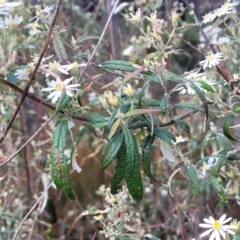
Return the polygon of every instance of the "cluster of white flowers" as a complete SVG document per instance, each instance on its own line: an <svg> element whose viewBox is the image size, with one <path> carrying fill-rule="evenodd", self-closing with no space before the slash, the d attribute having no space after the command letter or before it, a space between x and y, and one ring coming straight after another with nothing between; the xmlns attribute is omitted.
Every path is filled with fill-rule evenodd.
<svg viewBox="0 0 240 240"><path fill-rule="evenodd" d="M211 232L210 240L220 240L221 238L226 239L226 235L229 234L234 235L237 233L235 232L239 230L239 223L235 220L232 221L230 225L226 225L226 223L229 223L232 219L231 217L226 219L226 215L225 214L221 216L219 220L215 220L213 217L205 218L202 220L205 222L198 225L203 228L207 228L209 230L207 230L200 235L200 238L204 237L210 234Z"/></svg>
<svg viewBox="0 0 240 240"><path fill-rule="evenodd" d="M205 73L199 73L201 69L196 70L198 71L193 71L185 73L187 74L187 75L183 77L194 82L194 84L198 86L202 91L206 92L206 90L202 88L201 87L201 82L198 81L203 81L207 83L207 84L211 86L215 85L215 81L209 80L207 80ZM187 93L191 95L195 94L195 93L194 89L191 88L190 83L185 83L184 86L177 87L175 90L175 91L179 91L179 94L185 94Z"/></svg>
<svg viewBox="0 0 240 240"><path fill-rule="evenodd" d="M232 1L231 0L227 0L222 6L213 11L208 13L203 16L203 21L200 23L205 24L211 22L216 18L219 17L221 17L232 12L233 8L239 4L240 3L236 0Z"/></svg>
<svg viewBox="0 0 240 240"><path fill-rule="evenodd" d="M0 19L0 29L2 29L9 28L14 29L22 22L23 18L20 16L15 15L14 19L10 14L12 8L20 6L22 3L22 1L16 2L8 2L5 0L1 0L0 3L0 16L2 15L5 17L1 18Z"/></svg>

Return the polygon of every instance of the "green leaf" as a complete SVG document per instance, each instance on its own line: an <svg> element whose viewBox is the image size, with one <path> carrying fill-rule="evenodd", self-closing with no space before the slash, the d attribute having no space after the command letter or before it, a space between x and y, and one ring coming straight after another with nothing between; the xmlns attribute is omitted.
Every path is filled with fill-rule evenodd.
<svg viewBox="0 0 240 240"><path fill-rule="evenodd" d="M201 88L206 90L206 91L214 93L215 92L213 88L210 86L212 85L210 85L204 81L202 80L198 81L201 83Z"/></svg>
<svg viewBox="0 0 240 240"><path fill-rule="evenodd" d="M125 175L125 165L127 158L127 150L125 142L125 139L123 138L122 144L117 154L117 163L113 177L111 179L111 193L113 194L117 194L119 190L120 188L121 190L121 186L120 184L123 179L124 179Z"/></svg>
<svg viewBox="0 0 240 240"><path fill-rule="evenodd" d="M136 200L141 200L143 196L143 188L141 174L140 170L139 155L137 143L135 138L132 134L128 128L127 128L124 133L125 133L125 142L127 150L126 152L127 152L126 156L127 156L126 160L125 171L125 178L128 189L131 196Z"/></svg>
<svg viewBox="0 0 240 240"><path fill-rule="evenodd" d="M83 137L87 132L89 130L89 126L86 126L84 127L80 130L79 131L76 136L74 140L75 143L78 143Z"/></svg>
<svg viewBox="0 0 240 240"><path fill-rule="evenodd" d="M188 133L190 133L190 129L189 125L185 122L181 120L174 120L174 121L177 125L178 126Z"/></svg>
<svg viewBox="0 0 240 240"><path fill-rule="evenodd" d="M176 104L172 107L177 107L184 108L193 109L199 111L204 112L204 109L200 106L195 104L187 103L178 103Z"/></svg>
<svg viewBox="0 0 240 240"><path fill-rule="evenodd" d="M215 190L218 194L221 199L226 202L228 201L228 198L225 193L223 187L217 180L218 179L213 176L209 176L208 178L212 185Z"/></svg>
<svg viewBox="0 0 240 240"><path fill-rule="evenodd" d="M69 175L69 171L67 161L67 159L64 153L64 152L66 145L66 140L68 129L68 121L66 120L62 120L55 129L52 139L52 145L50 153L50 159L52 176L55 184L56 184L57 188L63 188L68 197L74 201L75 197L72 191L72 189Z"/></svg>
<svg viewBox="0 0 240 240"><path fill-rule="evenodd" d="M154 99L144 98L143 96L142 101L145 105L155 107L159 107L159 109L161 105L161 101Z"/></svg>
<svg viewBox="0 0 240 240"><path fill-rule="evenodd" d="M191 181L191 182L195 189L194 190L196 191L194 191L196 195L199 195L201 191L200 188L199 183L197 178L196 167L194 165L190 164L187 167L186 165L187 174L189 178Z"/></svg>
<svg viewBox="0 0 240 240"><path fill-rule="evenodd" d="M102 64L102 68L105 69L121 70L124 71L132 72L136 69L132 66L132 63L126 61L118 60L110 60Z"/></svg>
<svg viewBox="0 0 240 240"><path fill-rule="evenodd" d="M88 113L88 117L89 117L91 121L91 125L94 129L96 127L100 127L107 126L108 125L109 119L108 117L104 117L96 113L90 112L92 113Z"/></svg>
<svg viewBox="0 0 240 240"><path fill-rule="evenodd" d="M53 46L55 53L56 53L59 60L64 60L68 59L68 57L66 53L64 45L61 39L61 38L58 33L55 32L53 37Z"/></svg>
<svg viewBox="0 0 240 240"><path fill-rule="evenodd" d="M156 113L161 112L161 109L136 109L132 110L125 114L124 117L128 117L137 115L144 114Z"/></svg>
<svg viewBox="0 0 240 240"><path fill-rule="evenodd" d="M234 106L232 109L234 113L235 113L239 114L240 112L240 106Z"/></svg>
<svg viewBox="0 0 240 240"><path fill-rule="evenodd" d="M210 132L207 134L206 135L203 140L202 145L202 150L204 154L205 154L209 140L212 138L210 137L214 134L211 132Z"/></svg>
<svg viewBox="0 0 240 240"><path fill-rule="evenodd" d="M112 126L109 133L108 137L109 139L112 138L112 137L115 133L116 132L118 127L120 124L122 120L121 118L120 118L116 120Z"/></svg>
<svg viewBox="0 0 240 240"><path fill-rule="evenodd" d="M152 143L153 144L155 138L153 137L151 138L150 139L148 135L145 139L149 139L148 140L144 145L145 145L142 150L142 156L143 168L146 175L153 181L158 182L154 177L151 172L151 162L150 164L152 153L153 147Z"/></svg>
<svg viewBox="0 0 240 240"><path fill-rule="evenodd" d="M101 170L103 170L109 166L112 162L116 156L122 144L123 138L123 134L121 134L117 135L117 136L112 143L107 155L106 156L104 160L101 165Z"/></svg>
<svg viewBox="0 0 240 240"><path fill-rule="evenodd" d="M59 111L66 107L66 106L70 100L71 98L70 96L65 93L62 93L57 105L56 110L57 111Z"/></svg>
<svg viewBox="0 0 240 240"><path fill-rule="evenodd" d="M18 81L17 77L13 74L15 73L10 72L6 74L7 81L8 79L11 83L16 84Z"/></svg>
<svg viewBox="0 0 240 240"><path fill-rule="evenodd" d="M231 161L236 160L240 160L240 151L238 150L233 150L235 151L231 151L227 153L226 158Z"/></svg>
<svg viewBox="0 0 240 240"><path fill-rule="evenodd" d="M160 107L162 110L164 115L165 115L169 107L168 102L169 96L168 95L164 95L161 100L160 103Z"/></svg>
<svg viewBox="0 0 240 240"><path fill-rule="evenodd" d="M228 140L224 135L219 133L219 134L216 135L216 139L220 146L227 150L228 151L232 151L232 147Z"/></svg>
<svg viewBox="0 0 240 240"><path fill-rule="evenodd" d="M160 148L163 155L168 161L173 162L175 161L173 154L173 151L171 145L165 141L162 140L160 143Z"/></svg>
<svg viewBox="0 0 240 240"><path fill-rule="evenodd" d="M240 141L231 136L230 131L229 129L231 125L234 118L234 115L232 115L228 117L224 123L223 128L223 132L225 136L229 139L234 141L238 141L238 142Z"/></svg>
<svg viewBox="0 0 240 240"><path fill-rule="evenodd" d="M174 135L172 133L165 129L160 129L154 128L154 134L161 139L171 145L176 141L176 139Z"/></svg>
<svg viewBox="0 0 240 240"><path fill-rule="evenodd" d="M208 107L207 102L205 96L203 92L194 82L190 82L190 85L191 87L202 101L203 103L206 115L206 119L208 119Z"/></svg>

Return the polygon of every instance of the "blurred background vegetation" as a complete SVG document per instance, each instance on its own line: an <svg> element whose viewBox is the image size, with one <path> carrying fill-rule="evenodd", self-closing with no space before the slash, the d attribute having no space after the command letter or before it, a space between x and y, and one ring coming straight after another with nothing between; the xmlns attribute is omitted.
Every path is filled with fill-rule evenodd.
<svg viewBox="0 0 240 240"><path fill-rule="evenodd" d="M102 185L108 186L113 173L113 165L103 172L100 171L100 152L103 146L103 137L99 134L97 138L89 134L79 143L77 160L83 171L79 174L75 172L71 174L72 185L78 201L71 202L62 192L52 188L48 192L46 207L40 214L38 210L41 205L35 209L23 224L17 239L90 239L105 239L99 232L102 225L91 216L83 216L74 223L75 219L85 210L95 205L98 209L104 208L105 200L95 192ZM136 221L135 228L128 231L143 231L152 235L148 239L186 239L198 238L199 232L198 224L201 218L211 215L219 216L224 213L235 218L240 217L240 208L235 201L230 200L227 206L220 208L216 208L219 198L210 187L204 194L194 198L191 191L192 187L185 175L179 173L173 178L172 186L174 197L170 196L167 188L162 185L167 183L173 171L171 164L165 161L159 149L155 149L152 163L154 175L161 184L153 183L148 178L144 178L145 197L142 201L135 204L133 210L140 221ZM50 170L47 157L50 146L50 132L54 125L50 125L10 163L0 169L0 190L2 194L0 201L0 240L12 239L11 238L25 215L33 205L41 192L49 181ZM134 49L138 49L139 31L130 23L125 21L129 11L135 12L140 7L144 16L149 16L153 10L157 10L157 17L169 22L173 7L177 10L185 6L179 1L169 0L164 2L160 9L158 0L135 0L126 1L129 5L113 16L104 38L108 44L102 44L94 58L95 63L100 64L112 58L131 61L141 65L144 56L151 53L151 49L138 51L134 54L129 54L129 46L134 46ZM76 39L80 37L93 35L100 36L111 11L112 0L64 0L57 21L57 25L68 30L61 35L66 42L70 42L71 36ZM26 99L19 115L0 150L0 162L10 155L20 146L39 128L46 118L48 110L39 103ZM179 74L197 67L202 56L181 41L172 42L175 48L184 49L180 55L173 55L167 61L167 69ZM29 38L28 28L19 29L17 52L17 65L23 65L29 63L34 53L40 53L44 38L44 34L34 38ZM192 131L191 140L185 146L186 152L190 151L189 158L196 162L200 157L200 139L203 119L194 116L187 120ZM6 113L0 115L1 128L7 123L14 110L19 98L19 94L11 91L11 95L0 95L0 101L8 106ZM28 20L34 16L33 6L39 4L46 6L54 5L56 1L47 0L37 1L24 0L24 21L23 26L28 24ZM199 17L221 5L224 1L216 0L208 1L194 0L196 12ZM102 93L100 88L114 79L113 75L107 74L102 81L92 86L90 93L84 97L86 102L93 97ZM182 36L194 45L199 44L199 33L197 28L191 28ZM92 51L98 40L88 39L81 44L81 52ZM164 93L157 86L151 85L151 95L156 98ZM90 66L85 76L90 76L101 73L96 67ZM182 16L183 21L190 22L191 20L186 10ZM74 53L66 47L69 61L73 60ZM53 53L51 45L47 51L47 57ZM7 87L1 85L1 91L10 92ZM213 143L211 151L215 151L216 147ZM175 95L176 99L170 99L174 102L179 96ZM185 95L180 97L188 100ZM178 133L184 135L178 128ZM148 237L139 237L140 240ZM25 85L21 82L20 87Z"/></svg>

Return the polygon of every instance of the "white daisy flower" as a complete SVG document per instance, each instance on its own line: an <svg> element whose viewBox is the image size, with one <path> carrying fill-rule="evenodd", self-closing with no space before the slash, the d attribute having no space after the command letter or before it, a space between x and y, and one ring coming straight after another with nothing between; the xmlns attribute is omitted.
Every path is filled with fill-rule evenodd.
<svg viewBox="0 0 240 240"><path fill-rule="evenodd" d="M60 72L64 74L69 75L69 74L65 69L67 68L63 67L66 65L62 65L58 62L54 61L55 62L49 62L48 67L50 68L48 69L55 73L59 73Z"/></svg>
<svg viewBox="0 0 240 240"><path fill-rule="evenodd" d="M183 137L180 135L175 137L176 139L175 143L174 141L172 141L173 145L177 145L179 143L189 141L189 138L187 137Z"/></svg>
<svg viewBox="0 0 240 240"><path fill-rule="evenodd" d="M126 20L129 21L141 22L141 9L139 8L137 12L134 14L130 13L131 16L132 17Z"/></svg>
<svg viewBox="0 0 240 240"><path fill-rule="evenodd" d="M6 2L6 0L1 0L0 3L0 15L8 15L11 10L11 7L16 7L21 5L22 3L22 1L16 2Z"/></svg>
<svg viewBox="0 0 240 240"><path fill-rule="evenodd" d="M76 90L76 88L80 85L78 84L74 84L68 85L73 79L73 77L67 79L63 81L62 81L59 79L55 80L57 81L52 80L48 83L48 87L47 88L43 88L41 91L51 92L48 96L47 98L50 99L52 99L51 103L56 103L59 97L60 98L62 93L64 92L71 97L73 96L73 95L72 91Z"/></svg>
<svg viewBox="0 0 240 240"><path fill-rule="evenodd" d="M231 5L230 4L226 4L226 3L224 4L219 8L214 11L214 12L218 18L219 17L220 17L228 14L232 12L233 9Z"/></svg>
<svg viewBox="0 0 240 240"><path fill-rule="evenodd" d="M222 5L231 5L229 6L234 7L238 5L239 5L239 1L237 0L231 0L233 1L229 0L227 1Z"/></svg>
<svg viewBox="0 0 240 240"><path fill-rule="evenodd" d="M20 17L16 15L15 16L13 19L12 15L7 15L9 16L4 19L5 20L0 21L0 28L9 28L7 27L13 28L17 27L23 20L23 17L22 16Z"/></svg>
<svg viewBox="0 0 240 240"><path fill-rule="evenodd" d="M147 18L150 23L154 23L155 22L157 18L156 11L155 11L149 15L151 16L149 17L145 16L146 20Z"/></svg>
<svg viewBox="0 0 240 240"><path fill-rule="evenodd" d="M34 68L34 63L32 62L28 64L28 65L21 69L16 70L14 74L15 75L17 79L22 80L29 80L30 75Z"/></svg>
<svg viewBox="0 0 240 240"><path fill-rule="evenodd" d="M5 7L16 7L21 5L22 3L22 1L14 2L8 2L5 0L1 0L0 3L0 8Z"/></svg>
<svg viewBox="0 0 240 240"><path fill-rule="evenodd" d="M35 22L38 22L41 15L50 16L51 12L54 8L54 5L45 7L44 10L43 8L42 10L40 5L36 5L35 8L35 10L36 16L35 16L28 21L32 22L30 21L35 20Z"/></svg>
<svg viewBox="0 0 240 240"><path fill-rule="evenodd" d="M76 61L67 65L61 65L62 68L66 70L65 71L69 72L68 71L70 70L75 71L80 67L82 67L86 66L86 63L78 64Z"/></svg>
<svg viewBox="0 0 240 240"><path fill-rule="evenodd" d="M211 233L209 240L220 240L222 236L225 240L226 236L226 232L227 232L234 235L236 233L230 229L234 229L234 227L230 225L223 225L226 224L228 222L230 222L232 218L227 218L225 221L226 216L225 214L221 216L219 220L215 220L213 217L205 218L202 220L206 223L203 223L199 224L200 227L205 228L210 228L204 232L200 235L200 238L204 237L210 234Z"/></svg>
<svg viewBox="0 0 240 240"><path fill-rule="evenodd" d="M217 16L215 13L211 12L207 13L203 16L203 19L201 23L204 24L208 23L213 21Z"/></svg>
<svg viewBox="0 0 240 240"><path fill-rule="evenodd" d="M218 53L214 54L213 53L206 56L205 59L205 60L199 62L200 65L203 66L203 70L204 69L208 67L211 68L216 66L220 63L219 62L223 60L222 57L223 53L221 52L216 52Z"/></svg>

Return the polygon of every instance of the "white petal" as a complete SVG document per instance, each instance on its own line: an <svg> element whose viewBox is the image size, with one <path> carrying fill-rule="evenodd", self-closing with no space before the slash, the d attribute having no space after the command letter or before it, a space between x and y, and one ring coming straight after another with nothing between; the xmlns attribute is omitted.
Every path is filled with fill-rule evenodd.
<svg viewBox="0 0 240 240"><path fill-rule="evenodd" d="M78 172L79 173L80 173L82 169L80 168L76 160L76 158L75 151L74 151L72 159L72 168Z"/></svg>
<svg viewBox="0 0 240 240"><path fill-rule="evenodd" d="M69 82L70 82L74 79L73 78L72 76L71 78L69 78L63 81L64 86L67 86Z"/></svg>
<svg viewBox="0 0 240 240"><path fill-rule="evenodd" d="M53 90L53 92L49 94L47 98L50 99L54 97L57 93L56 89L54 92Z"/></svg>
<svg viewBox="0 0 240 240"><path fill-rule="evenodd" d="M214 230L212 229L210 229L206 231L201 234L200 237L201 238L205 236L206 236Z"/></svg>
<svg viewBox="0 0 240 240"><path fill-rule="evenodd" d="M221 223L224 224L232 220L232 217L230 217L228 218ZM220 220L219 219L219 221L220 221Z"/></svg>
<svg viewBox="0 0 240 240"><path fill-rule="evenodd" d="M70 74L61 67L58 67L58 70L63 73L67 75L68 75Z"/></svg>
<svg viewBox="0 0 240 240"><path fill-rule="evenodd" d="M46 87L48 88L44 88L40 91L52 91L56 89L52 87Z"/></svg>
<svg viewBox="0 0 240 240"><path fill-rule="evenodd" d="M51 80L48 84L48 86L56 88L55 87L57 82L53 80Z"/></svg>
<svg viewBox="0 0 240 240"><path fill-rule="evenodd" d="M222 237L225 239L226 235L224 231L220 229L219 231ZM219 239L220 239L220 238L219 237Z"/></svg>
<svg viewBox="0 0 240 240"><path fill-rule="evenodd" d="M219 222L223 224L224 219L226 218L226 214L225 214L220 217Z"/></svg>
<svg viewBox="0 0 240 240"><path fill-rule="evenodd" d="M214 239L218 240L222 240L220 239L220 235L219 232L215 230L211 235L209 239L210 240L214 240Z"/></svg>
<svg viewBox="0 0 240 240"><path fill-rule="evenodd" d="M65 87L66 89L71 88L75 88L79 86L81 84L73 84L69 85Z"/></svg>
<svg viewBox="0 0 240 240"><path fill-rule="evenodd" d="M52 98L52 103L56 103L56 102L61 95L63 93L59 91L57 92L56 93L53 99Z"/></svg>
<svg viewBox="0 0 240 240"><path fill-rule="evenodd" d="M213 217L209 217L209 220L208 218L204 218L203 220L205 223L209 223L212 224L216 221L215 220Z"/></svg>
<svg viewBox="0 0 240 240"><path fill-rule="evenodd" d="M68 96L73 97L73 93L71 91L67 90L66 93Z"/></svg>
<svg viewBox="0 0 240 240"><path fill-rule="evenodd" d="M202 223L204 224L199 224L199 227L206 228L212 228L212 224L206 224Z"/></svg>

